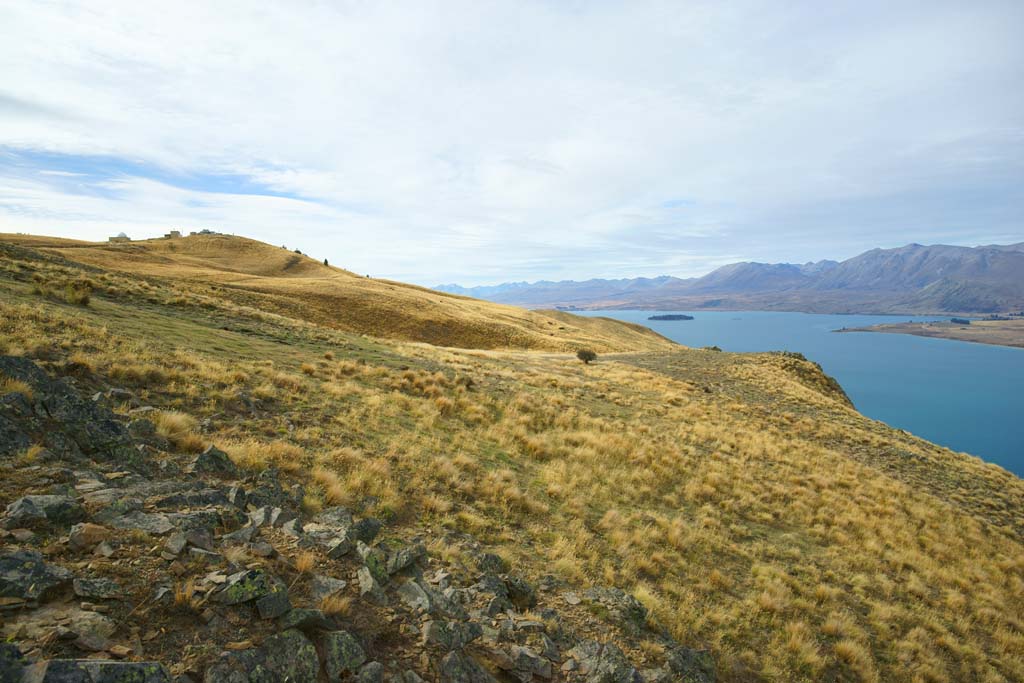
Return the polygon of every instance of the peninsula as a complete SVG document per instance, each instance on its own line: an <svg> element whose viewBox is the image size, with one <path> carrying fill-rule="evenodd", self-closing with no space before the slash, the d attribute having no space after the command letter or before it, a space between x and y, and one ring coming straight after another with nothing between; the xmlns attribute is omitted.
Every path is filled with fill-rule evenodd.
<svg viewBox="0 0 1024 683"><path fill-rule="evenodd" d="M978 343L1024 348L1024 318L1017 317L1012 319L980 320L972 321L966 325L961 322L948 321L887 323L864 327L842 329L837 332L874 332L908 334Z"/></svg>

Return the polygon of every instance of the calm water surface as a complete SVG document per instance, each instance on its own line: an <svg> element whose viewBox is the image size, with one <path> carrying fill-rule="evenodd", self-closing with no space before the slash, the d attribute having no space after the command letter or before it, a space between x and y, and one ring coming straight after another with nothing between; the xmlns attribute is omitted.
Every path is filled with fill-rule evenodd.
<svg viewBox="0 0 1024 683"><path fill-rule="evenodd" d="M646 325L663 335L687 346L717 345L726 351L745 352L784 350L799 352L822 365L824 371L838 380L856 406L864 414L958 451L969 452L1024 477L1024 349L987 345L898 334L864 333L836 334L832 330L909 320L940 320L949 318L929 317L806 314L773 312L591 311L582 315L603 315ZM686 313L695 317L693 321L649 321L647 316L663 313Z"/></svg>

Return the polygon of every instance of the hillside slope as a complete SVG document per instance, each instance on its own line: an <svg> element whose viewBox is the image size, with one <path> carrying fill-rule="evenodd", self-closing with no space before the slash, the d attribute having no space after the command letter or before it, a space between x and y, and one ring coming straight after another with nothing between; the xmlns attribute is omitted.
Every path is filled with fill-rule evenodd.
<svg viewBox="0 0 1024 683"><path fill-rule="evenodd" d="M309 257L249 239L224 235L197 235L176 239L158 239L127 243L73 243L16 235L0 235L0 241L39 247L73 261L101 268L179 282L184 287L205 293L217 288L219 295L245 305L350 332L462 348L517 348L560 351L589 347L599 352L648 350L671 347L672 343L644 327L573 316L555 319L540 313L441 293L407 284L359 276L340 268L328 266Z"/></svg>
<svg viewBox="0 0 1024 683"><path fill-rule="evenodd" d="M0 244L0 511L0 668L15 647L34 660L66 658L156 662L195 681L314 680L323 666L343 680L554 682L992 682L1024 681L1024 482L998 467L937 446L860 415L821 369L793 353L734 354L683 348L610 355L584 366L572 354L442 348L351 333L240 303L238 287L184 288L180 280L89 267L55 254ZM166 683L156 663L116 679Z"/></svg>

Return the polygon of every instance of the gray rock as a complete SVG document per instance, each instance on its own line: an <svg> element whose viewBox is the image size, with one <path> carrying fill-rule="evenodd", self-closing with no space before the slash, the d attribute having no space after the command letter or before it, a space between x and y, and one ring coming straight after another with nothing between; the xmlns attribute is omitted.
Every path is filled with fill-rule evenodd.
<svg viewBox="0 0 1024 683"><path fill-rule="evenodd" d="M346 530L353 526L353 518L351 512L343 507L337 506L324 509L312 520L317 524Z"/></svg>
<svg viewBox="0 0 1024 683"><path fill-rule="evenodd" d="M377 604L383 605L387 603L387 599L382 586L375 578L368 567L362 566L357 571L357 578L359 583L360 595Z"/></svg>
<svg viewBox="0 0 1024 683"><path fill-rule="evenodd" d="M210 444L201 454L196 457L192 464L192 470L196 473L235 479L239 476L238 468L225 452Z"/></svg>
<svg viewBox="0 0 1024 683"><path fill-rule="evenodd" d="M279 618L278 625L281 630L286 630L292 628L298 629L303 631L320 630L331 630L333 626L332 622L320 609L296 608L289 611Z"/></svg>
<svg viewBox="0 0 1024 683"><path fill-rule="evenodd" d="M269 519L270 526L277 528L282 527L285 523L297 519L297 516L292 512L286 509L276 507L271 509L271 513Z"/></svg>
<svg viewBox="0 0 1024 683"><path fill-rule="evenodd" d="M338 592L347 587L346 581L323 575L313 575L311 582L311 594L314 601L318 603L325 598Z"/></svg>
<svg viewBox="0 0 1024 683"><path fill-rule="evenodd" d="M227 496L229 503L241 510L246 510L248 496L244 488L238 485L233 485L229 490Z"/></svg>
<svg viewBox="0 0 1024 683"><path fill-rule="evenodd" d="M21 680L22 675L26 662L20 650L14 643L6 642L0 643L0 681L5 681L16 682Z"/></svg>
<svg viewBox="0 0 1024 683"><path fill-rule="evenodd" d="M36 663L25 671L22 683L171 683L171 677L163 665L157 662L121 662L97 660L51 660Z"/></svg>
<svg viewBox="0 0 1024 683"><path fill-rule="evenodd" d="M461 649L484 634L481 625L475 622L457 622L433 620L426 623L423 628L423 644L435 646L445 651L449 651Z"/></svg>
<svg viewBox="0 0 1024 683"><path fill-rule="evenodd" d="M582 642L566 654L576 660L580 673L584 675L586 683L642 683L642 679L639 673L628 660L620 648L612 642L603 644L588 640Z"/></svg>
<svg viewBox="0 0 1024 683"><path fill-rule="evenodd" d="M426 547L421 543L414 543L402 547L387 554L386 567L386 572L390 575L406 569L411 566L419 560L427 556Z"/></svg>
<svg viewBox="0 0 1024 683"><path fill-rule="evenodd" d="M18 598L29 602L45 601L54 597L72 582L72 573L61 567L45 563L40 552L28 550L0 553L0 597Z"/></svg>
<svg viewBox="0 0 1024 683"><path fill-rule="evenodd" d="M187 544L187 540L185 534L179 531L177 531L169 535L164 545L166 551L174 555L179 555L185 548Z"/></svg>
<svg viewBox="0 0 1024 683"><path fill-rule="evenodd" d="M220 553L204 550L200 548L192 547L188 549L188 555L189 559L206 564L222 564L226 559Z"/></svg>
<svg viewBox="0 0 1024 683"><path fill-rule="evenodd" d="M322 640L322 651L324 667L329 683L337 683L346 674L356 674L366 661L366 655L356 638L346 631L333 631L323 634Z"/></svg>
<svg viewBox="0 0 1024 683"><path fill-rule="evenodd" d="M274 585L274 579L262 569L251 569L238 572L228 577L223 588L216 594L215 599L224 604L233 605L251 601L264 597L270 593Z"/></svg>
<svg viewBox="0 0 1024 683"><path fill-rule="evenodd" d="M264 619L270 619L279 617L291 610L291 604L287 589L283 582L277 580L271 581L271 590L265 595L256 599L255 604L259 614Z"/></svg>
<svg viewBox="0 0 1024 683"><path fill-rule="evenodd" d="M482 553L476 559L477 568L480 573L487 574L501 574L509 571L508 565L502 557L492 553Z"/></svg>
<svg viewBox="0 0 1024 683"><path fill-rule="evenodd" d="M669 651L666 658L666 663L671 673L676 677L671 680L677 680L686 683L714 683L716 679L715 664L710 652L706 650L699 650L677 647Z"/></svg>
<svg viewBox="0 0 1024 683"><path fill-rule="evenodd" d="M369 544L377 537L384 524L377 519L372 517L362 519L352 525L351 528L352 535L355 540Z"/></svg>
<svg viewBox="0 0 1024 683"><path fill-rule="evenodd" d="M634 597L617 588L610 588L596 587L586 590L584 595L588 600L599 603L608 610L613 620L628 633L635 635L639 633L646 624L647 614L646 608Z"/></svg>
<svg viewBox="0 0 1024 683"><path fill-rule="evenodd" d="M332 538L326 543L327 555L330 559L339 559L353 550L354 544L347 531L341 534Z"/></svg>
<svg viewBox="0 0 1024 683"><path fill-rule="evenodd" d="M384 669L383 665L378 662L369 662L360 669L357 679L357 683L383 683Z"/></svg>
<svg viewBox="0 0 1024 683"><path fill-rule="evenodd" d="M137 530L158 536L165 535L176 529L168 515L160 513L144 513L140 509L109 520L108 525L117 529Z"/></svg>
<svg viewBox="0 0 1024 683"><path fill-rule="evenodd" d="M31 527L47 523L63 526L70 526L85 519L85 511L75 499L62 495L29 495L18 499L7 506L2 524L8 529L23 527Z"/></svg>
<svg viewBox="0 0 1024 683"><path fill-rule="evenodd" d="M243 544L249 544L258 534L258 529L254 526L248 525L229 533L225 534L220 538L226 543Z"/></svg>
<svg viewBox="0 0 1024 683"><path fill-rule="evenodd" d="M79 597L90 599L115 599L123 596L123 591L120 585L110 579L100 578L91 579L87 578L76 578L73 582L74 593Z"/></svg>
<svg viewBox="0 0 1024 683"><path fill-rule="evenodd" d="M551 663L527 647L512 645L507 652L512 664L512 674L525 683L530 683L535 675L548 680L552 677Z"/></svg>
<svg viewBox="0 0 1024 683"><path fill-rule="evenodd" d="M208 528L199 527L201 528L195 528L185 532L185 537L188 544L196 548L208 551L213 551L214 547L213 536Z"/></svg>
<svg viewBox="0 0 1024 683"><path fill-rule="evenodd" d="M299 518L294 518L283 523L280 528L282 532L290 536L299 537L303 534L303 524Z"/></svg>
<svg viewBox="0 0 1024 683"><path fill-rule="evenodd" d="M495 678L473 658L461 652L450 652L441 661L439 683L498 683Z"/></svg>
<svg viewBox="0 0 1024 683"><path fill-rule="evenodd" d="M537 602L535 591L529 583L523 578L516 576L507 576L504 581L509 599L518 610L527 610L535 606Z"/></svg>
<svg viewBox="0 0 1024 683"><path fill-rule="evenodd" d="M300 631L291 629L267 638L260 647L242 651L225 653L205 672L204 683L316 683L318 675L319 664L315 647Z"/></svg>
<svg viewBox="0 0 1024 683"><path fill-rule="evenodd" d="M387 555L381 548L369 546L359 540L356 546L358 552L363 561L364 566L370 573L377 583L383 586L388 582L389 573L387 570Z"/></svg>
<svg viewBox="0 0 1024 683"><path fill-rule="evenodd" d="M428 593L414 580L408 580L401 584L396 591L399 597L410 609L428 612L432 611L432 605Z"/></svg>

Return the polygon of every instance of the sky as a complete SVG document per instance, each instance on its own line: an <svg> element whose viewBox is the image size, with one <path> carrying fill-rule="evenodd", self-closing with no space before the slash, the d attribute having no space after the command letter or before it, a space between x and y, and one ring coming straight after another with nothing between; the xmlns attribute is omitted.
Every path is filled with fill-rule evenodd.
<svg viewBox="0 0 1024 683"><path fill-rule="evenodd" d="M1024 2L871 1L803 2L689 1L335 2L68 2L0 0L0 230L100 240L123 231L135 239L206 228L282 244L358 272L428 285L671 275L687 278L739 260L804 262L915 242L972 245L1024 241Z"/></svg>

